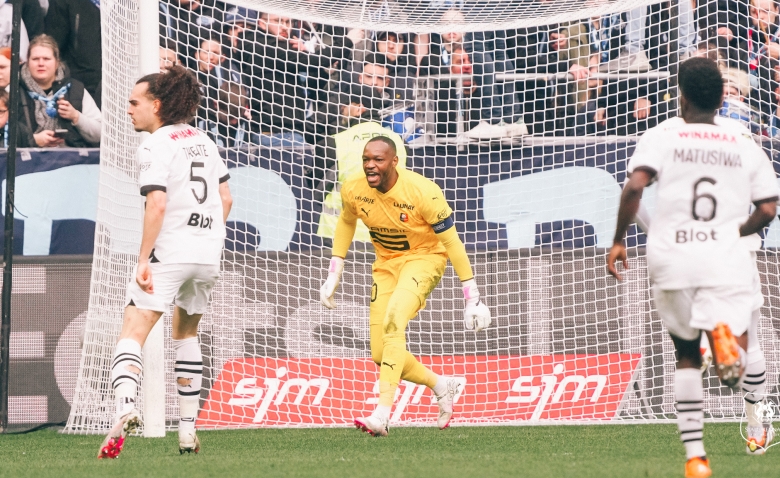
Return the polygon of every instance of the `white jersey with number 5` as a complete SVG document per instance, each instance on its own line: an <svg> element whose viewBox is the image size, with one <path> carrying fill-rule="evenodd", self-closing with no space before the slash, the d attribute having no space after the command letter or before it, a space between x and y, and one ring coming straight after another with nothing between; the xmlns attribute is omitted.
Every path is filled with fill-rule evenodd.
<svg viewBox="0 0 780 478"><path fill-rule="evenodd" d="M751 203L777 197L780 193L772 165L762 149L747 135L738 134L732 129L722 126L694 123L671 127L656 127L646 132L638 143L628 166L628 173L641 168L654 171L658 186L656 206L652 226L648 235L648 266L654 282L663 290L732 285L750 286L754 268L749 251L740 241L739 227L746 219Z"/></svg>
<svg viewBox="0 0 780 478"><path fill-rule="evenodd" d="M219 184L229 179L228 170L218 152L217 146L206 134L193 127L183 124L160 127L139 146L140 179L140 193L145 196L152 191L159 190L167 193L167 203L161 230L154 245L152 262L168 263L219 264L224 240L226 233L221 199L219 193Z"/></svg>

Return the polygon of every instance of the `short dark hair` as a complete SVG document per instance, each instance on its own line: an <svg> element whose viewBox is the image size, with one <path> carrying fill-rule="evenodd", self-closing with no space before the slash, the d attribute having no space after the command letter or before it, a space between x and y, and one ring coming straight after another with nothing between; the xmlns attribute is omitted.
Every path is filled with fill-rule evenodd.
<svg viewBox="0 0 780 478"><path fill-rule="evenodd" d="M387 136L375 136L368 141L364 149L370 144L376 142L381 142L387 145L392 151L393 155L397 155L397 148L395 143L392 139Z"/></svg>
<svg viewBox="0 0 780 478"><path fill-rule="evenodd" d="M9 94L4 88L0 88L0 104L2 104L6 106L7 109L9 102Z"/></svg>
<svg viewBox="0 0 780 478"><path fill-rule="evenodd" d="M183 123L189 123L195 114L201 100L201 86L194 74L183 67L175 64L165 73L156 73L144 76L135 83L148 83L147 94L161 103L160 109L157 115L164 125Z"/></svg>
<svg viewBox="0 0 780 478"><path fill-rule="evenodd" d="M720 107L723 93L723 78L716 62L708 58L700 57L694 57L685 61L680 65L678 75L678 82L682 95L697 108L703 111L713 111Z"/></svg>
<svg viewBox="0 0 780 478"><path fill-rule="evenodd" d="M388 41L388 40L396 42L401 41L405 41L403 36L395 32L390 32L384 31L386 32L379 32L376 37L376 41Z"/></svg>

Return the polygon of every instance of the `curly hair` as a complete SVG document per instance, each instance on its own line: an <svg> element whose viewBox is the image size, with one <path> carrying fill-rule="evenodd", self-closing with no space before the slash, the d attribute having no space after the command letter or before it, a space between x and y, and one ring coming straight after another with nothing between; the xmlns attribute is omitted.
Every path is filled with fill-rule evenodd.
<svg viewBox="0 0 780 478"><path fill-rule="evenodd" d="M177 65L172 67L165 73L156 73L144 76L135 83L148 83L147 94L161 103L161 107L157 114L163 125L167 125L190 122L195 114L201 99L201 86L194 74L183 67Z"/></svg>

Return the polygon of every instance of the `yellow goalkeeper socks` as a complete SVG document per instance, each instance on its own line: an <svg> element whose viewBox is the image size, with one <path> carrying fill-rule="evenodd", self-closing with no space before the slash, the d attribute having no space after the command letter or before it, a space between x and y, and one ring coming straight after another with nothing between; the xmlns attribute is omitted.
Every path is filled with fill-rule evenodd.
<svg viewBox="0 0 780 478"><path fill-rule="evenodd" d="M382 362L380 366L380 394L379 405L386 406L392 406L394 400L395 392L398 386L404 366L406 358L405 341L404 332L384 335L384 346L382 358Z"/></svg>
<svg viewBox="0 0 780 478"><path fill-rule="evenodd" d="M431 371L418 361L411 353L407 351L403 372L401 376L402 379L413 383L424 385L432 389L435 387L438 380L438 375Z"/></svg>

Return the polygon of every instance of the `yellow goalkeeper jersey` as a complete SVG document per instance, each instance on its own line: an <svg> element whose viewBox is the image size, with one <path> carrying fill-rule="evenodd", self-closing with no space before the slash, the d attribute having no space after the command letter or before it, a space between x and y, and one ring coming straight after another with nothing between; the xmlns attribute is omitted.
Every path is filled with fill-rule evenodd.
<svg viewBox="0 0 780 478"><path fill-rule="evenodd" d="M368 227L371 239L379 259L386 260L405 255L420 254L446 254L446 250L437 235L453 226L452 210L446 201L440 187L432 181L417 173L397 167L398 180L391 190L384 194L369 186L363 172L354 175L346 180L341 189L344 219L351 223L358 218Z"/></svg>

